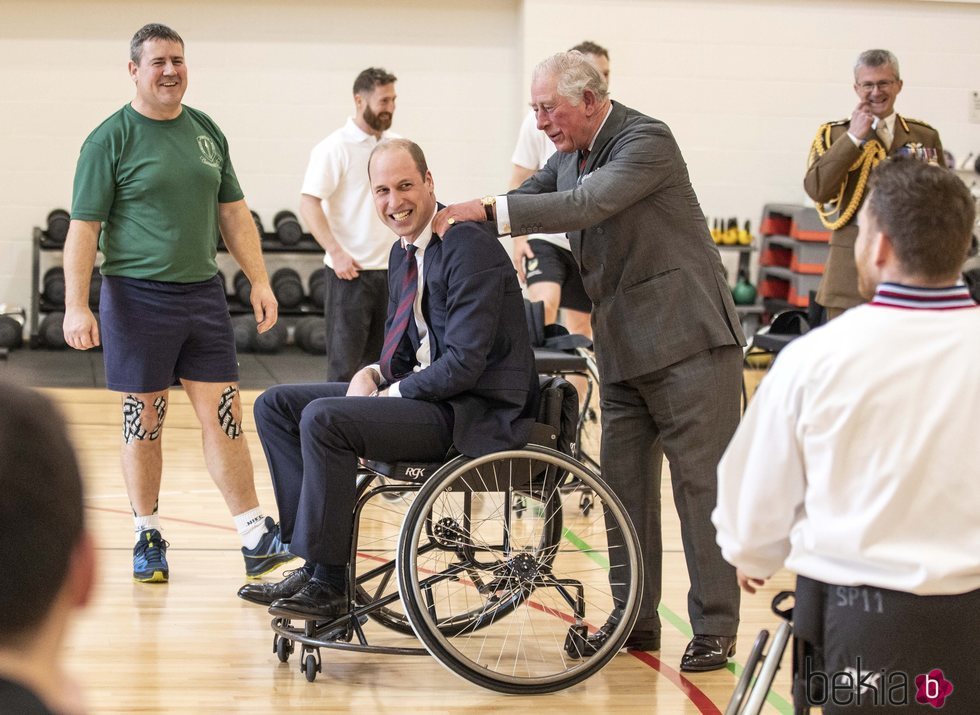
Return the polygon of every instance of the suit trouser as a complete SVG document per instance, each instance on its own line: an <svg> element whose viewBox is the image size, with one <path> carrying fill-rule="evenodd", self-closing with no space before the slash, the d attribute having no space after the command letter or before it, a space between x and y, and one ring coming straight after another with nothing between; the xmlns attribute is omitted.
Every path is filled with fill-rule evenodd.
<svg viewBox="0 0 980 715"><path fill-rule="evenodd" d="M346 397L346 382L274 386L256 400L254 411L257 429L269 465L280 518L282 538L293 553L315 563L326 565L345 565L350 558L358 456L388 462L403 460L439 462L443 459L452 443L453 413L449 404L391 397Z"/></svg>
<svg viewBox="0 0 980 715"><path fill-rule="evenodd" d="M358 369L375 361L382 352L388 305L388 270L362 270L358 277L352 280L339 279L331 268L325 270L325 298L324 311L327 338L326 351L328 381L349 381Z"/></svg>
<svg viewBox="0 0 980 715"><path fill-rule="evenodd" d="M682 542L691 586L688 595L688 613L694 633L727 636L736 635L740 598L734 568L723 560L710 517L717 500L717 465L739 422L742 352L739 346L726 346L703 351L660 370L621 382L601 384L602 434L601 454L602 476L624 504L638 535L644 562L643 596L636 630L661 631L657 609L661 596L662 566L661 497L661 473L664 454L669 460L674 501L680 520Z"/></svg>

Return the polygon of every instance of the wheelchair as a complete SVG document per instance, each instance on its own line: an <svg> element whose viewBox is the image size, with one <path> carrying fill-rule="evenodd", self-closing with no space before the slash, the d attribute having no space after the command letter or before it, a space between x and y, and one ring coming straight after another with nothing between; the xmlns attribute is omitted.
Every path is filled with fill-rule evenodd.
<svg viewBox="0 0 980 715"><path fill-rule="evenodd" d="M404 655L433 655L444 667L473 683L500 693L533 694L554 692L579 683L605 666L623 645L636 620L642 585L642 566L637 536L621 502L592 470L569 455L575 429L576 393L564 379L544 378L539 419L526 446L474 458L458 455L441 464L367 462L359 475L348 583L349 613L330 622L298 621L280 617L272 619L273 650L283 663L299 648L300 669L311 683L322 670L321 648ZM595 493L596 507L589 517L566 505L572 497L565 486L572 482L582 483ZM365 624L381 625L368 639ZM601 629L600 637L587 640Z"/></svg>
<svg viewBox="0 0 980 715"><path fill-rule="evenodd" d="M788 644L793 641L793 679L795 688L800 663L809 645L793 637L793 628L792 624L793 608L780 608L784 602L795 595L793 591L782 591L773 598L772 611L783 620L773 636L768 651L765 650L770 634L768 630L762 629L754 642L745 666L725 711L725 715L759 715L768 695ZM794 704L794 715L805 715L810 712L809 707L799 707Z"/></svg>
<svg viewBox="0 0 980 715"><path fill-rule="evenodd" d="M570 449L570 455L600 474L600 460L601 428L599 411L598 370L592 348L592 341L583 335L570 335L562 325L544 323L544 303L525 300L525 312L537 373L565 377L573 375L584 378L585 392L579 408L574 440ZM593 494L581 484L570 484L566 488L579 494L579 508L585 516L589 515L594 503Z"/></svg>

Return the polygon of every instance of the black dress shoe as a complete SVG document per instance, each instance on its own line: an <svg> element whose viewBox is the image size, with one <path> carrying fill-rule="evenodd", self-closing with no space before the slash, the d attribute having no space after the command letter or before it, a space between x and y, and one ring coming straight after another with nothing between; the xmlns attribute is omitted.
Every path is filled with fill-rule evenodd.
<svg viewBox="0 0 980 715"><path fill-rule="evenodd" d="M705 635L696 634L688 645L681 660L680 667L682 671L699 672L720 669L727 665L728 658L734 656L736 649L736 637Z"/></svg>
<svg viewBox="0 0 980 715"><path fill-rule="evenodd" d="M331 621L349 612L349 606L346 594L340 592L332 586L316 580L311 580L292 596L279 599L273 602L269 609L269 613L274 616L306 620Z"/></svg>
<svg viewBox="0 0 980 715"><path fill-rule="evenodd" d="M277 600L295 595L301 588L307 584L311 577L307 571L302 568L284 572L285 578L277 583L266 584L260 583L252 583L244 585L238 592L238 596L247 601L263 605L269 605Z"/></svg>

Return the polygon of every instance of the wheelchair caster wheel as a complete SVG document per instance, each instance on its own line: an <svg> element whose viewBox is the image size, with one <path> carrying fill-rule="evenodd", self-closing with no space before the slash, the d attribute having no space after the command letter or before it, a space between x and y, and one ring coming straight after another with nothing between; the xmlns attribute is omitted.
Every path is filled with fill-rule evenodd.
<svg viewBox="0 0 980 715"><path fill-rule="evenodd" d="M589 654L591 649L588 643L588 627L583 624L570 626L565 640L564 649L568 656L575 659L580 659Z"/></svg>
<svg viewBox="0 0 980 715"><path fill-rule="evenodd" d="M294 645L291 641L277 634L274 639L274 650L280 662L286 663L294 650Z"/></svg>
<svg viewBox="0 0 980 715"><path fill-rule="evenodd" d="M579 508L583 515L584 516L588 517L594 505L594 500L591 494L582 494L580 497Z"/></svg>
<svg viewBox="0 0 980 715"><path fill-rule="evenodd" d="M314 649L309 647L304 646L302 653L303 659L300 665L300 669L305 675L309 683L314 681L318 672L321 672L322 668L320 661L318 649Z"/></svg>

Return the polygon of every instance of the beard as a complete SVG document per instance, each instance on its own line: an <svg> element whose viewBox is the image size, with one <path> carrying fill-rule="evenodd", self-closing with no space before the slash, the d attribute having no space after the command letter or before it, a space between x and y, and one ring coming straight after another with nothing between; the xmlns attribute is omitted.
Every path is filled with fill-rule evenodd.
<svg viewBox="0 0 980 715"><path fill-rule="evenodd" d="M383 112L375 114L369 106L365 106L362 117L367 125L376 131L385 131L391 127L393 116L392 112Z"/></svg>

